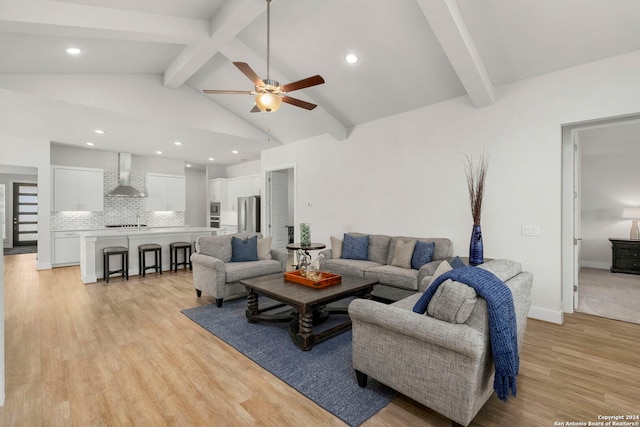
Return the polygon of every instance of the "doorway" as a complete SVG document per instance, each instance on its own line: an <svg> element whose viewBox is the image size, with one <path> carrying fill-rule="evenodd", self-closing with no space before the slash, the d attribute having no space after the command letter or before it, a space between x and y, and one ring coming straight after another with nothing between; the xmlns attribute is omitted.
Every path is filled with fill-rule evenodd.
<svg viewBox="0 0 640 427"><path fill-rule="evenodd" d="M588 295L594 302L596 297L581 291L580 283L585 274L597 272L608 276L602 283L601 289L620 279L608 271L611 259L610 237L621 237L628 236L628 230L624 227L630 227L630 222L625 223L622 218L623 206L640 202L635 191L628 191L629 174L614 184L616 174L625 174L620 168L622 163L618 162L606 171L606 165L611 162L613 154L620 156L625 151L630 158L629 146L622 136L624 130L635 129L635 136L640 128L640 115L631 115L565 125L562 129L562 279L562 308L564 313L571 313L585 304ZM637 138L633 138L634 151L639 151ZM583 163L586 155L590 156L587 168ZM585 292L592 288L584 287Z"/></svg>
<svg viewBox="0 0 640 427"><path fill-rule="evenodd" d="M29 183L16 183L13 183L13 246L33 246L37 245L38 227L38 191L37 184Z"/></svg>
<svg viewBox="0 0 640 427"><path fill-rule="evenodd" d="M295 201L295 166L269 171L267 171L266 182L266 213L267 229L265 230L272 238L272 248L285 248L289 240L289 230L295 223L295 215L294 211Z"/></svg>

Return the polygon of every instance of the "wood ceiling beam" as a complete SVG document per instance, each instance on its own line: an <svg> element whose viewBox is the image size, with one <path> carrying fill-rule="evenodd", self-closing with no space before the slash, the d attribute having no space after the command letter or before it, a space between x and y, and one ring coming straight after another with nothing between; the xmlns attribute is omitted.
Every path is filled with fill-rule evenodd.
<svg viewBox="0 0 640 427"><path fill-rule="evenodd" d="M418 3L444 51L466 90L473 104L477 107L487 106L494 103L494 88L478 51L458 8L455 0L417 0Z"/></svg>
<svg viewBox="0 0 640 427"><path fill-rule="evenodd" d="M209 35L209 21L203 20L144 13L47 0L3 0L0 4L0 26L3 30L29 33L86 37L178 44L194 44L206 39Z"/></svg>

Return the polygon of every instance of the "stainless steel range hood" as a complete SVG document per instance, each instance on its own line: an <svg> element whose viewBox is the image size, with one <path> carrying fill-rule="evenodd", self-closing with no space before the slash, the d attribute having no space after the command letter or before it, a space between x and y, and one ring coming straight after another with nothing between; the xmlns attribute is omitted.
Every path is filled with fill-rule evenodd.
<svg viewBox="0 0 640 427"><path fill-rule="evenodd" d="M119 153L119 185L110 192L109 191L108 196L124 197L146 197L146 192L138 190L131 185L131 153Z"/></svg>

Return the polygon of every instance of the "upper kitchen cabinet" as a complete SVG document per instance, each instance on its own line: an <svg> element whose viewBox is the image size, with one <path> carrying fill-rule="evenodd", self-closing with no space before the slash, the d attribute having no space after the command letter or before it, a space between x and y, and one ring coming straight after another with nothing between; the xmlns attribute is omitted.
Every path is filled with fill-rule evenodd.
<svg viewBox="0 0 640 427"><path fill-rule="evenodd" d="M231 178L227 180L228 184L228 197L230 209L234 211L237 209L237 198L242 197L260 195L261 193L261 181L259 175L251 175L237 178Z"/></svg>
<svg viewBox="0 0 640 427"><path fill-rule="evenodd" d="M186 211L186 182L184 176L153 174L146 174L146 187L148 195L145 200L145 211Z"/></svg>
<svg viewBox="0 0 640 427"><path fill-rule="evenodd" d="M228 180L225 178L216 178L210 180L210 200L213 202L227 202L228 192Z"/></svg>
<svg viewBox="0 0 640 427"><path fill-rule="evenodd" d="M53 184L53 211L103 211L104 207L104 171L99 169L78 168L70 167L52 166Z"/></svg>

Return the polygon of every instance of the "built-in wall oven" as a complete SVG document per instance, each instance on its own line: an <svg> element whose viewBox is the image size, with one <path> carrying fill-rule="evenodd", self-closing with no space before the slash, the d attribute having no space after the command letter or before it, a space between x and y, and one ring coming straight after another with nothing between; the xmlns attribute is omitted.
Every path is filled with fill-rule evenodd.
<svg viewBox="0 0 640 427"><path fill-rule="evenodd" d="M213 228L219 228L220 226L220 202L211 202L210 205L210 227Z"/></svg>

